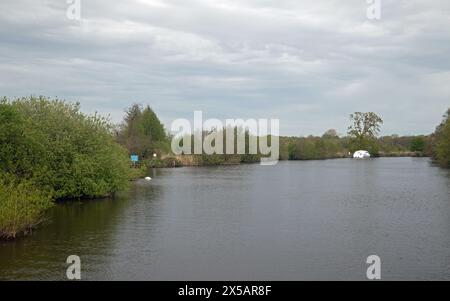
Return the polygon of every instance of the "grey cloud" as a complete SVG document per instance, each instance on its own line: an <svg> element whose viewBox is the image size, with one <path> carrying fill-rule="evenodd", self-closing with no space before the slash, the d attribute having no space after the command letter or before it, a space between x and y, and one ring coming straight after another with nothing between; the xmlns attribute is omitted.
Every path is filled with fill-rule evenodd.
<svg viewBox="0 0 450 301"><path fill-rule="evenodd" d="M124 108L135 102L151 104L168 128L174 118L191 118L194 110L202 109L207 118L280 118L282 135L322 134L327 128L335 128L345 134L348 113L358 110L377 112L385 119L383 134L426 134L432 131L449 105L450 54L450 3L444 0L422 1L382 1L382 20L372 22L366 18L366 1L288 1L262 0L258 1L156 0L116 1L82 0L82 20L78 22L66 19L66 1L10 1L0 3L0 91L7 96L38 94L61 97L71 101L80 101L84 111L111 114L113 121L119 121Z"/></svg>

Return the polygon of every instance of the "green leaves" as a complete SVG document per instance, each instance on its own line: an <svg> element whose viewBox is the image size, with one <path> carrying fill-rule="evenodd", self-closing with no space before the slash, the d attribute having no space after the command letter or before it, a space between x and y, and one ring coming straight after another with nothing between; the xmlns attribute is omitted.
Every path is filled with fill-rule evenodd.
<svg viewBox="0 0 450 301"><path fill-rule="evenodd" d="M411 141L410 150L414 152L424 152L425 150L425 144L426 146L425 138L421 136L415 136Z"/></svg>
<svg viewBox="0 0 450 301"><path fill-rule="evenodd" d="M118 141L127 148L130 154L137 154L144 159L152 157L153 153L164 152L169 152L169 143L163 126L153 110L148 106L143 109L140 105L135 104L126 111L126 116L118 134Z"/></svg>
<svg viewBox="0 0 450 301"><path fill-rule="evenodd" d="M434 145L433 156L440 166L450 168L450 108L444 116L444 120L441 123L437 128L434 135Z"/></svg>
<svg viewBox="0 0 450 301"><path fill-rule="evenodd" d="M87 116L80 112L79 105L66 103L57 99L49 100L43 97L29 97L7 101L3 100L0 106L0 167L3 172L11 173L19 179L24 179L33 183L38 187L54 191L54 198L69 198L105 196L125 188L128 184L129 178L129 162L126 150L114 141L111 131L112 126L107 120L97 115Z"/></svg>
<svg viewBox="0 0 450 301"><path fill-rule="evenodd" d="M351 147L351 151L362 150L360 149L368 150L371 154L376 156L379 152L376 138L380 131L381 125L383 124L383 120L376 114L372 112L368 112L364 113L360 112L356 112L350 115L350 119L352 123L348 128L348 134L352 139Z"/></svg>
<svg viewBox="0 0 450 301"><path fill-rule="evenodd" d="M28 181L18 181L9 175L2 174L0 180L0 238L14 238L18 233L30 231L30 229L42 220L44 212L53 205L51 198L51 194L37 189L34 184Z"/></svg>

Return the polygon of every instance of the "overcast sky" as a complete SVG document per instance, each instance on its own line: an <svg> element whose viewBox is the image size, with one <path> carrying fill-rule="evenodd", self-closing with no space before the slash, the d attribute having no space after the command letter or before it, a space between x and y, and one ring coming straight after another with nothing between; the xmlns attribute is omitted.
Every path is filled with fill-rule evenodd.
<svg viewBox="0 0 450 301"><path fill-rule="evenodd" d="M109 114L114 122L120 121L124 109L133 103L150 104L168 128L174 118L193 118L193 110L203 110L206 118L279 118L281 135L322 134L327 128L334 128L343 134L348 124L348 115L355 111L375 111L385 120L381 134L427 134L433 131L450 104L450 0L411 0L399 1L381 0L381 20L369 20L366 15L367 0L310 0L123 0L119 1L81 0L81 21L71 20L66 16L67 0L0 0L0 94L6 96L45 95L80 102L83 112Z"/></svg>

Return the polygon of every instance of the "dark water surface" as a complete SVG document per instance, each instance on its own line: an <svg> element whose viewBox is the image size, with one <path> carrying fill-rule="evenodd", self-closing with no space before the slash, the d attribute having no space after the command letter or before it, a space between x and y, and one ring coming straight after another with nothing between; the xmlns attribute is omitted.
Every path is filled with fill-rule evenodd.
<svg viewBox="0 0 450 301"><path fill-rule="evenodd" d="M130 192L112 200L102 200L59 204L49 212L49 221L30 236L12 242L0 243L0 279L65 279L66 257L73 254L81 257L82 279L87 280L348 280L364 280L366 276L366 257L372 254L380 256L382 263L382 280L427 279L450 279L450 172L433 166L425 158L382 158L368 160L345 159L321 161L283 162L271 167L254 165L168 169L154 170L152 182L137 181Z"/></svg>

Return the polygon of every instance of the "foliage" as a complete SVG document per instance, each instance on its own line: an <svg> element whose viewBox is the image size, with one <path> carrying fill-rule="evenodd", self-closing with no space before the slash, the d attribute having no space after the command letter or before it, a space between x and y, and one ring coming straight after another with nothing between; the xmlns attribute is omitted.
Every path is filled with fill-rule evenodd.
<svg viewBox="0 0 450 301"><path fill-rule="evenodd" d="M38 223L42 220L44 212L53 205L50 192L44 192L36 188L31 182L27 181L18 182L12 177L0 172L1 176L0 181L0 238L14 238L19 233L28 233Z"/></svg>
<svg viewBox="0 0 450 301"><path fill-rule="evenodd" d="M352 120L353 124L348 127L348 135L359 138L360 137L372 137L372 138L376 137L380 130L380 127L383 122L379 116L372 112L363 113L361 112L355 112L354 114L350 114L350 119Z"/></svg>
<svg viewBox="0 0 450 301"><path fill-rule="evenodd" d="M443 117L444 118L440 125L436 129L434 135L433 156L439 165L443 167L450 168L450 108Z"/></svg>
<svg viewBox="0 0 450 301"><path fill-rule="evenodd" d="M0 140L1 149L0 156L0 167L3 171L14 175L19 179L28 179L39 187L54 190L54 198L74 198L88 196L103 196L125 188L128 182L129 163L126 151L115 142L111 133L111 126L107 120L97 115L87 116L80 112L78 104L69 104L59 100L49 100L43 97L30 97L9 101L4 99L0 106L0 127L1 131Z"/></svg>
<svg viewBox="0 0 450 301"><path fill-rule="evenodd" d="M169 146L168 139L163 126L153 110L148 106L143 109L140 105L135 104L126 111L125 117L117 134L117 141L127 148L129 154L137 154L143 159L151 158L154 153L168 153L170 148Z"/></svg>
<svg viewBox="0 0 450 301"><path fill-rule="evenodd" d="M363 113L361 112L355 112L354 114L350 114L350 119L352 123L348 128L348 135L352 137L351 146L351 151L354 151L362 149L368 150L372 155L378 155L379 151L376 138L380 130L381 124L383 124L383 120L376 114L372 112Z"/></svg>
<svg viewBox="0 0 450 301"><path fill-rule="evenodd" d="M260 162L261 158L262 157L258 154L251 154L247 153L245 154L237 155L239 158L239 162L242 163L253 163ZM229 160L227 161L231 161L233 160Z"/></svg>
<svg viewBox="0 0 450 301"><path fill-rule="evenodd" d="M323 159L345 157L348 151L346 147L347 140L348 139L325 135L321 137L307 136L309 137L282 137L280 140L280 156L282 160L304 160ZM283 146L287 144L287 147Z"/></svg>
<svg viewBox="0 0 450 301"><path fill-rule="evenodd" d="M259 138L250 134L248 130L241 127L234 127L232 128L213 129L194 135L186 135L182 137L178 137L176 142L181 148L184 143L190 143L190 148L188 147L185 154L183 150L183 155L192 155L192 161L187 160L186 164L205 165L217 165L230 164L249 163L260 162L261 155L256 147L254 151L250 149L250 141L253 140L258 143ZM196 143L202 144L201 138L204 141L210 135L214 136L216 134L215 138L212 138L211 145L216 146L216 139L222 138L222 147L217 153L211 154L201 153L203 154L195 154L195 147ZM229 137L233 144L233 151L228 154L227 147L227 134L234 134L234 139L232 140L231 136ZM242 137L242 152L238 151L238 146L240 142L237 136ZM270 136L268 138L268 144L271 141ZM181 161L180 164L184 164ZM221 150L222 154L219 153Z"/></svg>
<svg viewBox="0 0 450 301"><path fill-rule="evenodd" d="M156 168L175 167L181 167L182 165L181 161L174 157L170 156L162 159L156 158L149 160L145 163L146 167L151 168Z"/></svg>
<svg viewBox="0 0 450 301"><path fill-rule="evenodd" d="M217 154L213 154L209 155L205 154L202 154L201 157L201 165L209 166L210 165L220 165L225 163L225 155Z"/></svg>
<svg viewBox="0 0 450 301"><path fill-rule="evenodd" d="M130 169L129 175L129 179L132 180L136 180L145 177L145 176L147 173L148 169L146 165L142 165L140 166L134 167Z"/></svg>
<svg viewBox="0 0 450 301"><path fill-rule="evenodd" d="M425 139L423 136L416 136L411 140L410 149L411 151L416 152L424 152L426 144Z"/></svg>
<svg viewBox="0 0 450 301"><path fill-rule="evenodd" d="M306 137L280 137L280 160L304 160L321 159L340 158L347 157L354 152L353 137L334 137L324 136L320 137L312 136ZM381 156L422 156L428 154L426 149L423 151L410 152L410 148L411 142L417 137L411 136L400 137L396 135L386 136L373 139L374 145L366 147L373 151L375 149ZM424 140L425 146L429 144L429 137L425 136L417 136Z"/></svg>
<svg viewBox="0 0 450 301"><path fill-rule="evenodd" d="M129 183L129 160L125 149L114 141L111 124L106 119L96 115L88 116L80 112L78 104L70 104L63 101L30 96L32 97L9 100L5 98L0 101L0 151L1 219L0 232L5 236L13 236L18 232L24 232L38 223L42 214L50 205L53 199L106 196L126 188Z"/></svg>

